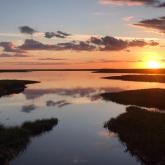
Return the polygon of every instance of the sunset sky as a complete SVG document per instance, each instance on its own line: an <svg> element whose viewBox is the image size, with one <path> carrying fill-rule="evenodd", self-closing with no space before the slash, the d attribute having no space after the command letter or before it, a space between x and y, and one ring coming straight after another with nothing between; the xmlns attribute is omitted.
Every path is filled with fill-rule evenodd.
<svg viewBox="0 0 165 165"><path fill-rule="evenodd" d="M0 19L1 23L0 30L0 69L20 69L35 68L40 69L46 68L50 69L83 68L140 68L165 67L165 0L0 0Z"/></svg>

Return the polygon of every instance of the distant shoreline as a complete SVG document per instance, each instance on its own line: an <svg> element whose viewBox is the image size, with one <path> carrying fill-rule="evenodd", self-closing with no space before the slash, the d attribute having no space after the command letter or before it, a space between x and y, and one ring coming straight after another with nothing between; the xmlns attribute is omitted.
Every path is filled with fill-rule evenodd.
<svg viewBox="0 0 165 165"><path fill-rule="evenodd" d="M165 74L165 68L160 68L162 69L98 69L93 73L132 73L147 74Z"/></svg>
<svg viewBox="0 0 165 165"><path fill-rule="evenodd" d="M7 72L30 72L45 71L90 71L94 73L137 73L142 74L146 73L151 74L165 74L165 68L161 68L163 69L0 69L0 73Z"/></svg>
<svg viewBox="0 0 165 165"><path fill-rule="evenodd" d="M32 72L47 71L90 71L93 72L98 70L96 69L17 69L11 70L13 69L9 70L7 69L3 69L1 70L0 68L0 73L7 72Z"/></svg>

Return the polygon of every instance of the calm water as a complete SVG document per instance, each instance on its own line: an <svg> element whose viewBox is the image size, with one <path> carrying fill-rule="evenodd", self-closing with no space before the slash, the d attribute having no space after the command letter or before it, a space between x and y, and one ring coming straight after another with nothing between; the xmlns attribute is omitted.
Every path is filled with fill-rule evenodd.
<svg viewBox="0 0 165 165"><path fill-rule="evenodd" d="M11 162L12 165L27 165L31 164L50 165L68 165L75 164L98 165L102 164L106 165L113 164L121 165L125 164L129 165L139 164L136 159L127 152L125 152L125 147L118 139L117 135L110 133L103 128L104 123L111 118L117 116L125 111L125 106L110 102L103 101L99 96L100 93L107 91L118 91L132 89L153 88L157 87L161 88L165 88L165 85L158 83L152 83L130 82L115 80L109 80L101 79L101 77L113 75L121 75L119 74L104 74L85 72L31 72L27 73L0 73L0 79L15 79L36 80L42 83L29 85L28 88L22 93L0 98L0 119L1 123L7 126L17 126L26 121L33 121L39 119L55 117L59 119L59 124L51 131L32 139L26 150L20 154L16 159Z"/></svg>

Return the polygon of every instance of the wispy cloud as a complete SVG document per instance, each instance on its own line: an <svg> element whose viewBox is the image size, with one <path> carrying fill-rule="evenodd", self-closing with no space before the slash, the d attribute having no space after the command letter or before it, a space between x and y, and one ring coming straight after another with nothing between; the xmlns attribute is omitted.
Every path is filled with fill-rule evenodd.
<svg viewBox="0 0 165 165"><path fill-rule="evenodd" d="M162 17L151 19L145 19L137 23L133 24L133 25L137 27L141 27L149 29L151 29L157 32L162 33L164 34L165 32L165 16L163 17Z"/></svg>
<svg viewBox="0 0 165 165"><path fill-rule="evenodd" d="M31 57L29 55L23 54L12 54L2 53L1 55L0 53L0 58L11 58L9 57L14 58L18 58Z"/></svg>
<svg viewBox="0 0 165 165"><path fill-rule="evenodd" d="M120 5L135 6L141 6L145 5L150 6L157 7L161 8L159 7L165 7L165 3L163 3L159 0L99 0L100 3L104 5L118 5L122 6Z"/></svg>
<svg viewBox="0 0 165 165"><path fill-rule="evenodd" d="M59 61L68 60L65 58L41 58L38 60L49 61Z"/></svg>
<svg viewBox="0 0 165 165"><path fill-rule="evenodd" d="M129 22L133 20L135 18L132 16L126 16L128 17L123 17L123 19L125 22Z"/></svg>

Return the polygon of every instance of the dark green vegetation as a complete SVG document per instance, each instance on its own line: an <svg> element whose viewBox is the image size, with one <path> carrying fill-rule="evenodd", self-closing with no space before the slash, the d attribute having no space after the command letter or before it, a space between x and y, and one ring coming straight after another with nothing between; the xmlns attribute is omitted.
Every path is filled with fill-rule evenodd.
<svg viewBox="0 0 165 165"><path fill-rule="evenodd" d="M104 77L104 79L112 79L116 80L131 81L146 82L154 82L165 83L165 75L121 75L123 76L118 76Z"/></svg>
<svg viewBox="0 0 165 165"><path fill-rule="evenodd" d="M165 69L99 69L94 72L96 73L132 73L147 74L165 74Z"/></svg>
<svg viewBox="0 0 165 165"><path fill-rule="evenodd" d="M149 89L131 90L119 92L107 93L101 94L104 100L109 100L120 104L129 105L134 105L146 107L151 108L158 108L162 110L165 110L165 89L153 88L154 89Z"/></svg>
<svg viewBox="0 0 165 165"><path fill-rule="evenodd" d="M127 108L127 112L121 115L114 119L112 119L106 123L105 124L105 128L106 128L110 131L117 133L121 142L125 144L126 148L127 149L125 150L130 152L132 156L136 156L136 157L142 164L149 165L164 165L165 163L165 114L160 113L156 112L150 112L146 110L132 106Z"/></svg>
<svg viewBox="0 0 165 165"><path fill-rule="evenodd" d="M26 87L27 83L28 84L40 83L36 81L22 80L0 80L0 97L5 95L9 95L11 94L23 92Z"/></svg>
<svg viewBox="0 0 165 165"><path fill-rule="evenodd" d="M24 150L30 141L32 137L39 135L47 131L50 131L54 126L58 124L58 120L54 118L50 119L48 119L38 120L34 122L28 122L24 123L21 127L5 127L1 125L0 126L0 164L3 165L9 164L9 162L17 156L20 152Z"/></svg>

